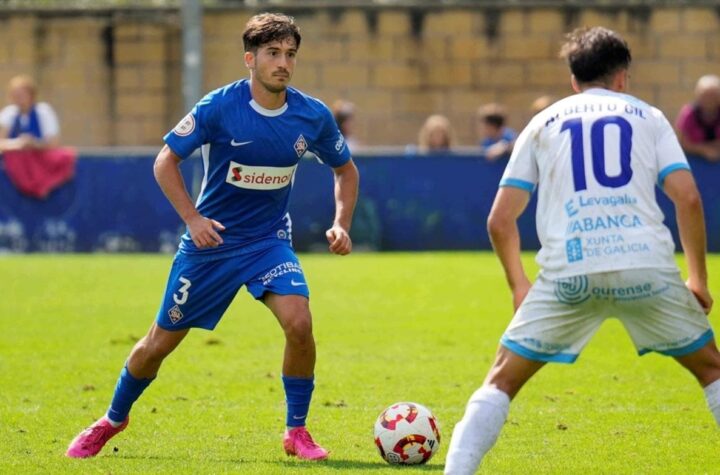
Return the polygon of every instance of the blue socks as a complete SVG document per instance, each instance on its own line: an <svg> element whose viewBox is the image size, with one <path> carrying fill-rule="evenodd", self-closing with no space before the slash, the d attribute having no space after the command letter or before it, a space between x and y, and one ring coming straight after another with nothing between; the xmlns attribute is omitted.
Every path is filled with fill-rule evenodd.
<svg viewBox="0 0 720 475"><path fill-rule="evenodd" d="M122 423L127 417L133 404L140 396L145 389L155 378L150 378L138 379L131 375L126 364L120 374L110 407L107 413L107 418L116 424Z"/></svg>
<svg viewBox="0 0 720 475"><path fill-rule="evenodd" d="M282 376L283 383L286 396L287 410L286 423L287 427L301 427L305 425L314 386L314 377L307 378ZM122 423L127 417L133 404L154 379L147 378L139 379L132 376L125 365L118 380L110 407L107 413L107 418L116 424Z"/></svg>
<svg viewBox="0 0 720 475"><path fill-rule="evenodd" d="M305 378L285 376L283 374L282 379L286 396L287 409L286 424L289 427L300 427L305 426L305 422L308 412L314 386L314 377Z"/></svg>

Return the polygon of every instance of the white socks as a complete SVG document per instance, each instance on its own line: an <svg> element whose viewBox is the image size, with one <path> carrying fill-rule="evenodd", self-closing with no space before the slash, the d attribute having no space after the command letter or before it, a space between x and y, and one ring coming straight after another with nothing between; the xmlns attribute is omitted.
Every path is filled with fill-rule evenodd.
<svg viewBox="0 0 720 475"><path fill-rule="evenodd" d="M455 427L451 439L446 459L444 475L471 475L475 474L483 457L494 445L507 417L510 401L509 395L492 386L482 386L471 396L462 419ZM709 407L716 421L720 427L720 380L716 380L703 389Z"/></svg>
<svg viewBox="0 0 720 475"><path fill-rule="evenodd" d="M716 380L704 388L703 389L707 403L718 425L720 425L720 380Z"/></svg>
<svg viewBox="0 0 720 475"><path fill-rule="evenodd" d="M508 415L510 400L509 396L494 386L482 386L471 396L462 419L455 427L451 439L447 455L444 475L474 475L483 457L494 445ZM718 412L720 410L720 385L717 389Z"/></svg>
<svg viewBox="0 0 720 475"><path fill-rule="evenodd" d="M107 421L113 428L117 428L121 426L122 424L122 422L117 422L113 420L107 415L106 413L105 418Z"/></svg>

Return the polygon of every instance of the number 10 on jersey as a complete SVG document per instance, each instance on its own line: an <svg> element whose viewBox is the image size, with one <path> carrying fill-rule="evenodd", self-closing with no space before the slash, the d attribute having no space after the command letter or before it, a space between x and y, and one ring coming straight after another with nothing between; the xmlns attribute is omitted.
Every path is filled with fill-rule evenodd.
<svg viewBox="0 0 720 475"><path fill-rule="evenodd" d="M590 143L593 174L598 183L605 187L616 188L621 187L630 182L633 173L630 165L632 142L632 126L627 120L620 116L608 116L597 119L593 122L590 129ZM561 132L568 130L571 138L571 157L574 186L575 191L587 190L585 166L584 139L582 118L573 118L562 123ZM605 139L606 127L610 125L617 126L619 130L619 148L620 170L619 175L609 176L606 171L605 152Z"/></svg>

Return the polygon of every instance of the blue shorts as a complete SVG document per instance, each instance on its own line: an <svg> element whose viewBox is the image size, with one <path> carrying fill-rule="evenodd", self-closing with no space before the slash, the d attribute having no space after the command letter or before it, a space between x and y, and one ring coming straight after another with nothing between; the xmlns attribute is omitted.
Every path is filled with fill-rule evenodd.
<svg viewBox="0 0 720 475"><path fill-rule="evenodd" d="M162 304L158 312L156 320L157 325L166 330L177 330L196 327L213 330L240 288L245 284L248 291L258 300L267 292L283 295L298 295L309 297L309 289L303 272L296 255L289 245L282 243L234 256L210 260L197 256L189 256L179 252L174 259Z"/></svg>

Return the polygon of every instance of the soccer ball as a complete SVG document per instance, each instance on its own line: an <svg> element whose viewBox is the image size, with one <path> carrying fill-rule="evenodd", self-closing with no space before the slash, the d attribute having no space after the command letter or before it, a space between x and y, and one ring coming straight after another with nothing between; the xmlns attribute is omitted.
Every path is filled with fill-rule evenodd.
<svg viewBox="0 0 720 475"><path fill-rule="evenodd" d="M411 402L398 402L390 406L379 415L374 426L375 443L382 458L390 464L421 464L427 462L439 448L440 438L437 421L431 412L425 407L419 404Z"/></svg>

